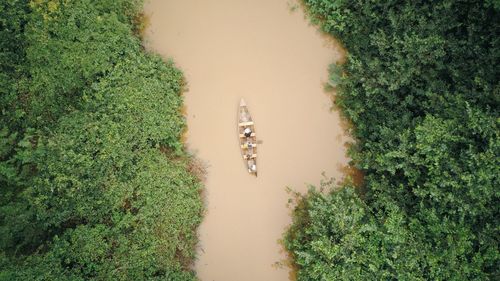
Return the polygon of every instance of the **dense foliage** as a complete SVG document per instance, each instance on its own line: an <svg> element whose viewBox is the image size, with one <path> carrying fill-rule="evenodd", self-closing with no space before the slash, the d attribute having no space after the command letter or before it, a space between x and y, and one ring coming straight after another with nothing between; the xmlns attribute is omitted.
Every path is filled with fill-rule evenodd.
<svg viewBox="0 0 500 281"><path fill-rule="evenodd" d="M340 187L328 194L312 191L300 201L295 212L295 221L286 237L287 248L292 252L299 267L298 280L498 280L500 273L499 233L500 227L500 136L500 82L500 40L500 2L492 1L376 1L306 0L305 4L314 22L343 43L349 53L346 64L332 66L330 84L338 88L336 103L353 125L351 132L356 141L350 152L353 162L365 175L365 194L360 197L350 186Z"/></svg>
<svg viewBox="0 0 500 281"><path fill-rule="evenodd" d="M199 194L201 185L197 177L191 173L191 161L184 151L180 138L186 124L181 113L183 76L171 63L165 63L157 56L144 52L140 40L134 33L142 2L133 0L79 1L53 0L7 0L0 3L0 120L0 280L195 280L194 274L189 269L196 240L195 230L201 219L202 206Z"/></svg>

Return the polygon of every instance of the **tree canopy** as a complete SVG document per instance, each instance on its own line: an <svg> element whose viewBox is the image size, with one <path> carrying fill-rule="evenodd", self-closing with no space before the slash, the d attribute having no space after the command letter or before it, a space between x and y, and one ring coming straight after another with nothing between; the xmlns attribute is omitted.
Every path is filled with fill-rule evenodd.
<svg viewBox="0 0 500 281"><path fill-rule="evenodd" d="M331 84L337 88L336 104L353 126L350 132L356 140L350 149L353 165L363 171L365 178L364 194L358 195L351 186L329 186L335 191L325 194L312 190L297 207L294 223L286 237L287 248L292 252L299 267L299 280L474 280L496 279L500 276L499 231L500 176L499 98L500 28L500 5L494 1L364 1L306 0L305 5L313 21L344 44L349 53L346 64L331 66Z"/></svg>
<svg viewBox="0 0 500 281"><path fill-rule="evenodd" d="M146 53L135 33L137 20L142 8L142 2L133 0L93 1L89 0L67 1L61 0L41 1L7 0L0 4L0 85L1 96L0 161L0 280L195 280L189 267L194 255L194 247L197 240L195 230L201 220L202 206L200 197L201 183L193 171L191 157L184 151L181 136L185 128L185 121L181 111L184 80L181 72L170 62L164 62L156 55Z"/></svg>

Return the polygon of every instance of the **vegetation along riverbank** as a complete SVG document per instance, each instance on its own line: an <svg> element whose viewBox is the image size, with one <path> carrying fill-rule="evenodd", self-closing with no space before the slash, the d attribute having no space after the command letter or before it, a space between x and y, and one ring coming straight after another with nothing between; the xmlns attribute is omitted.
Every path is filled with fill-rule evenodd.
<svg viewBox="0 0 500 281"><path fill-rule="evenodd" d="M185 121L180 109L182 105L183 75L171 62L165 63L157 56L144 52L139 36L142 1L117 0L39 1L7 0L0 3L0 120L0 280L195 280L194 274L189 269L196 241L195 230L201 220L202 206L200 195L201 183L191 171L191 162L179 138L185 128Z"/></svg>
<svg viewBox="0 0 500 281"><path fill-rule="evenodd" d="M339 90L336 103L354 126L351 133L356 140L350 152L354 165L365 173L364 194L359 194L351 185L337 186L328 185L335 191L325 194L313 190L300 199L294 213L294 222L286 236L286 247L292 252L298 268L298 280L492 280L499 277L499 226L500 164L499 111L500 83L499 62L500 6L499 1L354 1L306 0L305 4L311 19L325 31L343 42L349 54L345 64L331 66L331 84Z"/></svg>

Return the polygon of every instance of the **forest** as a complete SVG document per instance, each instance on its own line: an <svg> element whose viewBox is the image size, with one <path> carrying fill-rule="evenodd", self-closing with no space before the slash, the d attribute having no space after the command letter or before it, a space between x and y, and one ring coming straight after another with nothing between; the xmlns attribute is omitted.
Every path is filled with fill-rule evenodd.
<svg viewBox="0 0 500 281"><path fill-rule="evenodd" d="M196 231L204 211L201 195L203 187L200 169L192 155L188 154L182 142L187 123L182 113L185 78L175 64L145 50L140 41L144 22L142 0L2 0L0 4L0 280L197 280L191 266L195 257ZM335 88L335 105L352 126L349 131L354 140L349 151L353 166L365 174L361 187L347 181L341 185L329 180L297 198L292 224L285 235L284 244L293 257L299 281L326 280L500 280L500 178L500 69L500 0L434 1L303 0L309 19L324 32L336 38L347 49L346 63L330 65L329 87Z"/></svg>
<svg viewBox="0 0 500 281"><path fill-rule="evenodd" d="M500 1L380 1L304 0L311 21L341 42L348 52L346 64L330 66L330 85L337 90L335 104L352 126L350 133L355 139L349 150L353 165L364 173L364 183L361 189L349 184L337 185L326 182L321 188L312 188L308 194L299 198L294 213L294 222L285 236L285 244L298 268L298 280L498 280L500 276L499 230L500 142L499 134L500 68Z"/></svg>
<svg viewBox="0 0 500 281"><path fill-rule="evenodd" d="M143 26L142 1L134 0L72 1L7 0L0 2L0 280L197 280L190 268L197 239L195 231L201 220L203 207L200 196L202 185L192 157L185 152L181 139L185 126L185 119L181 112L184 77L172 62L163 62L159 56L145 52L140 37Z"/></svg>

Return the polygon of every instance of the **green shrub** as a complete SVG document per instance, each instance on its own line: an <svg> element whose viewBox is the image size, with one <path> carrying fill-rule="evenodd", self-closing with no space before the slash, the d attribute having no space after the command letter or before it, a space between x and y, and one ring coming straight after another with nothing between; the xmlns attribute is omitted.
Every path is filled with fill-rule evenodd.
<svg viewBox="0 0 500 281"><path fill-rule="evenodd" d="M337 210L354 204L351 199L335 193L324 196L338 199L320 207L316 206L319 195L311 193L304 200L305 212L318 212L305 227L293 226L293 233L306 233L311 236L298 235L288 236L288 245L300 267L299 280L371 279L414 280L478 280L493 279L500 275L499 264L498 238L500 185L499 88L499 69L500 51L498 37L498 5L480 1L442 1L438 3L419 1L355 1L305 0L311 18L325 31L340 39L349 51L347 62L342 67L340 78L338 66L331 69L338 90L337 103L343 113L354 125L352 133L356 140L350 152L354 165L365 173L365 191L363 203L370 212L369 221L358 221L359 229L368 227L374 231L354 236L343 234L334 240L331 233L351 219ZM350 260L324 260L320 264L302 263L301 255L315 255L315 248L307 246L318 240L329 241L324 250L349 254ZM328 228L326 233L309 227L323 224ZM395 245L386 242L395 239L404 243ZM396 218L398 223L390 226L386 224ZM357 253L348 252L356 244ZM324 216L336 217L325 222ZM372 275L368 273L371 265L374 269ZM351 241L349 245L342 243L345 239Z"/></svg>
<svg viewBox="0 0 500 281"><path fill-rule="evenodd" d="M200 195L201 184L196 175L190 173L190 161L180 140L186 122L181 114L183 82L183 75L171 62L165 63L158 56L145 53L138 38L134 34L134 23L141 7L142 1L12 1L0 5L6 13L1 13L2 34L9 38L7 42L2 41L0 67L5 71L0 78L5 94L1 98L2 119L7 121L0 129L0 184L0 280L196 280L189 267L194 257L194 247L197 241L196 229L201 220L202 206ZM19 18L19 24L10 23Z"/></svg>

